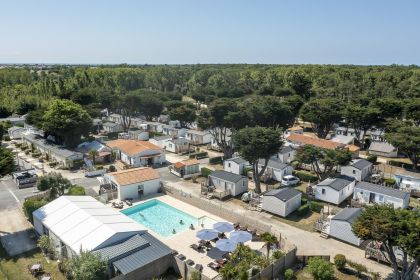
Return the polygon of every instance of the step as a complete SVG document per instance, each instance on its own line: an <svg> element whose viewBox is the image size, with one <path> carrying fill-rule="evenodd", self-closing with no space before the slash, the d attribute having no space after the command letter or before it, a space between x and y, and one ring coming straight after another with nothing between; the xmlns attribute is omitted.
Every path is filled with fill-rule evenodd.
<svg viewBox="0 0 420 280"><path fill-rule="evenodd" d="M323 232L321 232L320 237L327 239L329 238L329 235L327 233Z"/></svg>

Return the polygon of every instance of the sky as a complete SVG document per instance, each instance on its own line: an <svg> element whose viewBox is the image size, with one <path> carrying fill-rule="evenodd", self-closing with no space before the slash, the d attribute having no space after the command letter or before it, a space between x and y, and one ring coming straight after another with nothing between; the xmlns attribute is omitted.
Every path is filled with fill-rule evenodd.
<svg viewBox="0 0 420 280"><path fill-rule="evenodd" d="M420 65L420 0L253 0L117 0L0 0L0 63L15 63L136 64L256 63L265 64L357 64L362 65L415 64Z"/></svg>

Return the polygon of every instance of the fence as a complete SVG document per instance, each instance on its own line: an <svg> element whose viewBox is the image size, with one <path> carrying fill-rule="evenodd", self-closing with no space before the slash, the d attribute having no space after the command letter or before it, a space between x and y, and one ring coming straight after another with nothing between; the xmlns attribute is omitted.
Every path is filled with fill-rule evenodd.
<svg viewBox="0 0 420 280"><path fill-rule="evenodd" d="M305 266L307 265L310 258L315 257L319 257L329 262L330 262L330 256L328 255L310 255L312 256L306 255L302 255L300 256L296 256L296 260L297 260L303 265L301 266Z"/></svg>
<svg viewBox="0 0 420 280"><path fill-rule="evenodd" d="M198 275L200 280L217 280L222 279L219 274L215 278L210 278L204 275L199 271L192 266L188 265L185 260L182 260L176 256L174 258L174 267L176 271L181 277L183 279L191 279L194 274Z"/></svg>
<svg viewBox="0 0 420 280"><path fill-rule="evenodd" d="M255 275L249 278L250 280L269 279L277 279L284 270L291 267L295 264L296 260L296 246L295 248L289 251L283 256L275 262L271 264L267 267Z"/></svg>

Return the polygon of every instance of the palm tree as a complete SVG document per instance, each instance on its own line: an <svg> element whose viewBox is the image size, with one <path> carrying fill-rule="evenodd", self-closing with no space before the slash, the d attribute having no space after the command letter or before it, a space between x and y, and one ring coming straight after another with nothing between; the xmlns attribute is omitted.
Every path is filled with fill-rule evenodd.
<svg viewBox="0 0 420 280"><path fill-rule="evenodd" d="M270 252L270 247L273 245L278 243L278 241L277 237L268 232L264 232L266 233L261 234L261 240L266 243L265 244L267 248L267 260L269 260Z"/></svg>
<svg viewBox="0 0 420 280"><path fill-rule="evenodd" d="M229 262L223 266L219 271L220 274L224 280L234 279L236 276L236 269L234 265L230 262Z"/></svg>
<svg viewBox="0 0 420 280"><path fill-rule="evenodd" d="M96 158L99 154L100 153L96 150L93 149L89 151L89 156L92 160L94 166L95 164Z"/></svg>

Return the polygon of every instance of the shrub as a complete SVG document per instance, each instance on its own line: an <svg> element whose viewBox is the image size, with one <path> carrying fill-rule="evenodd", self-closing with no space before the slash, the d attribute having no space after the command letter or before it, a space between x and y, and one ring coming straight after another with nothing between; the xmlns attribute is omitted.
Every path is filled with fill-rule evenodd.
<svg viewBox="0 0 420 280"><path fill-rule="evenodd" d="M388 178L384 179L384 182L386 186L394 186L396 184L396 180L392 178Z"/></svg>
<svg viewBox="0 0 420 280"><path fill-rule="evenodd" d="M10 141L11 140L9 135L5 135L3 138L4 141Z"/></svg>
<svg viewBox="0 0 420 280"><path fill-rule="evenodd" d="M95 164L95 168L98 170L102 170L104 168L103 165L98 165L100 164L96 165Z"/></svg>
<svg viewBox="0 0 420 280"><path fill-rule="evenodd" d="M341 254L336 254L338 255L335 255L334 259L334 263L338 270L343 270L345 268L346 262L346 258L345 256Z"/></svg>
<svg viewBox="0 0 420 280"><path fill-rule="evenodd" d="M284 275L285 279L288 280L292 279L294 276L294 271L290 268L289 268L285 270Z"/></svg>
<svg viewBox="0 0 420 280"><path fill-rule="evenodd" d="M278 260L279 259L284 255L282 251L278 250L272 252L272 256L274 260Z"/></svg>
<svg viewBox="0 0 420 280"><path fill-rule="evenodd" d="M38 246L42 251L45 254L53 251L53 247L51 243L51 241L48 235L41 235L38 240L37 244Z"/></svg>
<svg viewBox="0 0 420 280"><path fill-rule="evenodd" d="M301 181L310 182L308 181L314 182L318 180L318 177L314 173L301 170L298 170L294 172L294 175L300 179Z"/></svg>
<svg viewBox="0 0 420 280"><path fill-rule="evenodd" d="M84 187L75 185L74 185L68 189L67 195L78 196L83 196L85 195L85 191Z"/></svg>
<svg viewBox="0 0 420 280"><path fill-rule="evenodd" d="M308 264L309 270L314 278L316 280L329 280L333 278L334 271L331 263L319 257L312 257L311 259L310 257Z"/></svg>
<svg viewBox="0 0 420 280"><path fill-rule="evenodd" d="M242 175L247 177L248 176L248 172L253 170L252 169L251 167L244 167L243 170L243 174Z"/></svg>
<svg viewBox="0 0 420 280"><path fill-rule="evenodd" d="M201 170L201 174L202 176L207 178L213 171L205 167L202 167Z"/></svg>
<svg viewBox="0 0 420 280"><path fill-rule="evenodd" d="M109 172L113 172L117 171L115 166L114 165L110 165L109 168Z"/></svg>
<svg viewBox="0 0 420 280"><path fill-rule="evenodd" d="M375 155L369 155L367 158L368 161L374 164L377 162L377 156Z"/></svg>
<svg viewBox="0 0 420 280"><path fill-rule="evenodd" d="M320 212L323 207L323 204L319 202L313 201L311 201L310 204L310 209L314 212L318 212L316 213Z"/></svg>
<svg viewBox="0 0 420 280"><path fill-rule="evenodd" d="M307 198L302 197L301 201L301 205L307 204L308 200Z"/></svg>
<svg viewBox="0 0 420 280"><path fill-rule="evenodd" d="M357 263L349 261L347 261L348 265L354 269L356 270L358 276L361 277L363 272L366 273L368 272L368 270L366 266L362 264Z"/></svg>
<svg viewBox="0 0 420 280"><path fill-rule="evenodd" d="M189 158L194 158L199 159L204 158L208 156L208 153L206 152L197 152L195 153L189 154Z"/></svg>
<svg viewBox="0 0 420 280"><path fill-rule="evenodd" d="M197 183L198 176L197 175L193 175L192 177L192 181L193 183Z"/></svg>
<svg viewBox="0 0 420 280"><path fill-rule="evenodd" d="M299 216L305 216L309 211L309 204L303 204L305 205L301 205L296 211Z"/></svg>
<svg viewBox="0 0 420 280"><path fill-rule="evenodd" d="M392 160L390 160L387 162L389 166L390 165L400 167L407 169L413 169L413 164L411 164L403 162Z"/></svg>
<svg viewBox="0 0 420 280"><path fill-rule="evenodd" d="M58 162L51 162L47 164L51 167L54 167L58 165Z"/></svg>
<svg viewBox="0 0 420 280"><path fill-rule="evenodd" d="M212 164L221 164L223 162L223 158L222 156L218 156L218 157L209 158L209 163Z"/></svg>
<svg viewBox="0 0 420 280"><path fill-rule="evenodd" d="M39 200L40 199L27 199L23 204L23 210L25 214L32 224L33 222L33 218L32 213L35 211L48 203L48 201L43 199Z"/></svg>

